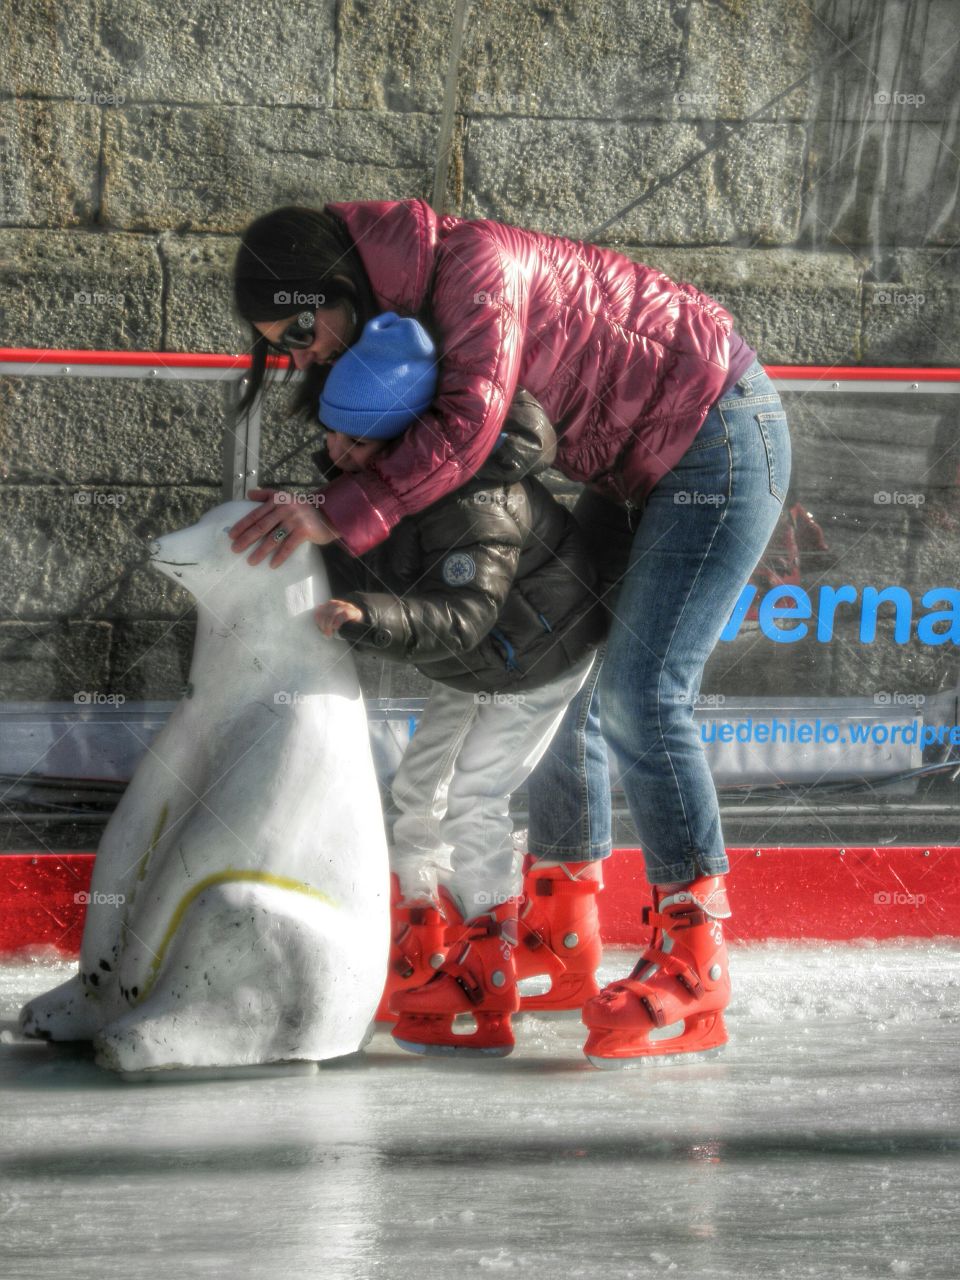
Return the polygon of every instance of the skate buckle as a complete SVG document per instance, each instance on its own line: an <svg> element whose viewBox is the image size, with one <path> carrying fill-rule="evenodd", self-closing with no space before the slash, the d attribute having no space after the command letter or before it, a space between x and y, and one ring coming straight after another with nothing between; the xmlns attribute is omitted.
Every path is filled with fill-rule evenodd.
<svg viewBox="0 0 960 1280"><path fill-rule="evenodd" d="M711 922L713 918L710 914L699 908L690 911L686 911L668 917L668 929L682 928L686 929L698 925L707 924Z"/></svg>
<svg viewBox="0 0 960 1280"><path fill-rule="evenodd" d="M651 1020L657 1028L663 1027L665 1023L665 1017L661 1003L657 997L651 997L644 995L639 998L647 1012Z"/></svg>
<svg viewBox="0 0 960 1280"><path fill-rule="evenodd" d="M482 1002L484 995L482 984L461 973L451 975L460 987L471 1004L478 1005Z"/></svg>
<svg viewBox="0 0 960 1280"><path fill-rule="evenodd" d="M533 891L536 896L579 896L598 893L602 887L601 883L597 880L592 878L588 879L566 878L560 880L541 877L533 879Z"/></svg>
<svg viewBox="0 0 960 1280"><path fill-rule="evenodd" d="M682 969L674 974L678 982L682 984L694 998L700 999L704 993L703 985L695 971L685 966Z"/></svg>

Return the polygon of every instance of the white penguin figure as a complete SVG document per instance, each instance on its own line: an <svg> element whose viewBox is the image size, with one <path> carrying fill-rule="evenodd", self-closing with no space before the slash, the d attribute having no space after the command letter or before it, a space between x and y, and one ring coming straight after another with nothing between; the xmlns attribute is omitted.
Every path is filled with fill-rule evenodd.
<svg viewBox="0 0 960 1280"><path fill-rule="evenodd" d="M198 623L188 691L141 761L106 827L97 852L77 976L24 1006L19 1021L25 1034L55 1040L93 1040L98 1064L126 1073L195 1068L251 1068L271 1063L312 1062L350 1054L363 1046L382 990L389 946L389 871L381 805L371 754L366 715L349 646L338 638L325 638L313 622L313 609L330 597L321 549L304 543L276 570L232 551L228 530L258 504L241 500L217 506L191 527L164 536L151 547L151 564L195 595Z"/></svg>

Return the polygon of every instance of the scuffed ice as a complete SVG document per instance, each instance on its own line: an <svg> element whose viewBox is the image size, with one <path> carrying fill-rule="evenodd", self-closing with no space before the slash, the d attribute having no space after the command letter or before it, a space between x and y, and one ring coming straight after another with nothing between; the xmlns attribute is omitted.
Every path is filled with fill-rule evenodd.
<svg viewBox="0 0 960 1280"><path fill-rule="evenodd" d="M95 1067L88 1051L20 1040L13 1019L22 1001L67 976L71 967L44 960L0 968L0 1066L3 1145L0 1191L0 1250L8 1279L202 1276L427 1279L474 1274L568 1278L693 1277L738 1280L810 1277L956 1277L960 1272L960 1113L960 945L940 943L739 946L731 957L736 998L728 1016L733 1040L722 1058L707 1064L599 1073L581 1057L582 1027L575 1021L524 1020L513 1057L495 1062L428 1061L401 1053L379 1032L362 1057L290 1079L143 1085L124 1083ZM603 977L625 973L633 953L610 953Z"/></svg>

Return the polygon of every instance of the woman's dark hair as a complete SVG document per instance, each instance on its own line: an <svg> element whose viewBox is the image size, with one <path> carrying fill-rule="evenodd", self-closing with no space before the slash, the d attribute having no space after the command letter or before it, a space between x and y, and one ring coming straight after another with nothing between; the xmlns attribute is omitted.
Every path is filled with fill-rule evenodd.
<svg viewBox="0 0 960 1280"><path fill-rule="evenodd" d="M377 304L362 261L341 219L327 210L287 205L259 217L244 229L235 261L233 276L235 306L240 319L251 324L251 363L247 390L238 404L240 414L248 412L264 388L267 372L268 341L253 327L253 321L264 323L293 314L299 309L290 297L296 292L322 294L324 301L318 309L332 309L345 300L353 306L358 320L347 342L352 345L368 320L378 313ZM316 422L318 396L329 369L311 366L291 401L291 412ZM296 371L290 357L281 382L284 386Z"/></svg>

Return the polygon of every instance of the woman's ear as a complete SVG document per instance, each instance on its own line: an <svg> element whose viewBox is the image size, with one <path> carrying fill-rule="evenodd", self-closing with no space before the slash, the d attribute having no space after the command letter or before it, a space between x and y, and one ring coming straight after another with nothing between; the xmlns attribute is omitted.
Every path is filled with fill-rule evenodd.
<svg viewBox="0 0 960 1280"><path fill-rule="evenodd" d="M360 336L357 331L358 325L358 316L355 304L351 301L344 299L350 318L351 328L351 332L348 337L348 345L351 345ZM341 274L333 275L333 280L349 285L351 283L348 277Z"/></svg>

